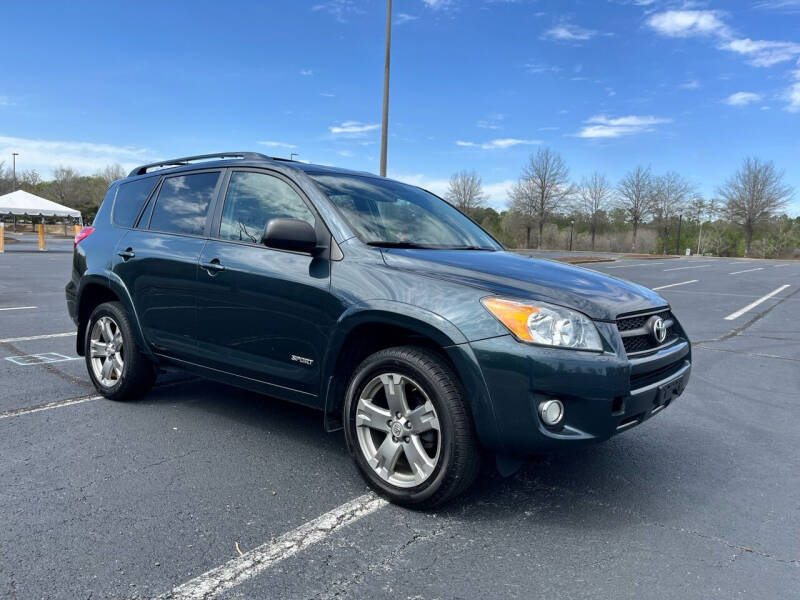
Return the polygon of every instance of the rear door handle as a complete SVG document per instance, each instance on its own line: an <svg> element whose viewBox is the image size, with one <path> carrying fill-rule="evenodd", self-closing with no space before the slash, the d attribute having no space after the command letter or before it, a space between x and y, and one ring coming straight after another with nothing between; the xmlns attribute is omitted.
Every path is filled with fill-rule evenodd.
<svg viewBox="0 0 800 600"><path fill-rule="evenodd" d="M135 253L134 253L132 248L128 247L126 250L118 252L118 256L122 257L125 261L134 257L135 257Z"/></svg>
<svg viewBox="0 0 800 600"><path fill-rule="evenodd" d="M213 276L217 273L225 270L225 268L220 262L218 258L215 258L208 262L200 263L200 267L206 270L208 274Z"/></svg>

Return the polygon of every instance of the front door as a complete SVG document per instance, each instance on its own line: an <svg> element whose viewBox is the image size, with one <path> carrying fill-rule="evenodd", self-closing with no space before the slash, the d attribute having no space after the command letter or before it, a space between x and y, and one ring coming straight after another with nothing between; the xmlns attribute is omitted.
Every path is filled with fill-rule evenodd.
<svg viewBox="0 0 800 600"><path fill-rule="evenodd" d="M288 180L271 172L241 169L232 171L216 229L202 251L198 276L198 349L202 363L211 367L270 384L276 394L314 403L313 397L320 392L321 363L336 313L330 293L330 260L306 254L267 248L259 243L266 224L272 218L296 218L305 220L320 230L319 218L296 186Z"/></svg>

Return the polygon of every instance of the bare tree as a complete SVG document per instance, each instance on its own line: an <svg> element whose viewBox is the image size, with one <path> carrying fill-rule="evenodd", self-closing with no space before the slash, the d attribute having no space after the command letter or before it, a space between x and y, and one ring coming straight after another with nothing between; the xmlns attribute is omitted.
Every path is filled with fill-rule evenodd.
<svg viewBox="0 0 800 600"><path fill-rule="evenodd" d="M793 189L783 183L784 172L776 170L772 162L753 157L746 157L740 169L717 190L725 202L725 209L729 220L743 227L745 235L745 257L750 255L752 238L755 228L768 219L785 206L793 194Z"/></svg>
<svg viewBox="0 0 800 600"><path fill-rule="evenodd" d="M464 213L469 214L476 209L482 207L486 202L486 196L483 191L481 178L475 170L470 171L464 170L456 173L451 176L445 198L449 202L455 206Z"/></svg>
<svg viewBox="0 0 800 600"><path fill-rule="evenodd" d="M580 213L588 218L590 224L591 238L591 249L595 250L595 242L599 213L607 209L613 194L613 188L604 174L594 172L591 176L583 178L578 189L578 204L577 208Z"/></svg>
<svg viewBox="0 0 800 600"><path fill-rule="evenodd" d="M77 172L70 167L60 166L53 171L53 179L50 185L50 191L58 203L62 204L69 205L73 202L78 182L79 176Z"/></svg>
<svg viewBox="0 0 800 600"><path fill-rule="evenodd" d="M510 192L510 210L524 218L526 230L526 246L530 247L531 224L536 223L538 227L537 248L541 249L543 228L545 221L562 207L574 191L569 182L569 171L561 155L547 148L541 148L535 155L531 155L528 162L523 169L522 175Z"/></svg>
<svg viewBox="0 0 800 600"><path fill-rule="evenodd" d="M651 215L653 210L653 181L649 167L638 166L632 171L628 172L618 184L619 206L626 212L627 218L633 227L632 250L635 253L637 246L637 236L639 225Z"/></svg>
<svg viewBox="0 0 800 600"><path fill-rule="evenodd" d="M96 176L102 178L108 186L115 181L123 178L127 175L123 168L120 164L116 163L108 166L97 172Z"/></svg>
<svg viewBox="0 0 800 600"><path fill-rule="evenodd" d="M687 208L689 202L695 194L695 188L690 182L674 171L669 171L663 175L655 178L653 182L653 198L654 202L653 211L661 225L663 236L663 253L667 254L668 239L672 220Z"/></svg>

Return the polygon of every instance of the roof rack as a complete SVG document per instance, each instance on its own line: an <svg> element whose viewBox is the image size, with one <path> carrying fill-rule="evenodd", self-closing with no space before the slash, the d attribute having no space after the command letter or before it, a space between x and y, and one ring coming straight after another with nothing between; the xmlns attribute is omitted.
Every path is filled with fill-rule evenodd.
<svg viewBox="0 0 800 600"><path fill-rule="evenodd" d="M146 174L152 169L186 165L198 161L215 159L219 160L226 159L259 160L273 160L272 158L263 154L254 152L224 152L179 158L153 163L147 164L137 167L130 172L129 177Z"/></svg>

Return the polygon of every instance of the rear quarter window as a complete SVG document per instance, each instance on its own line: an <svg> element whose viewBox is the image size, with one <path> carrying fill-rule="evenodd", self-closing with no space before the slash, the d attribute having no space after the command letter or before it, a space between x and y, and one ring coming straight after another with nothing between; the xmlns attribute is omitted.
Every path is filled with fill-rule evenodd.
<svg viewBox="0 0 800 600"><path fill-rule="evenodd" d="M113 224L123 227L133 227L134 224L144 204L158 181L158 177L153 177L120 184L117 191L112 213Z"/></svg>

